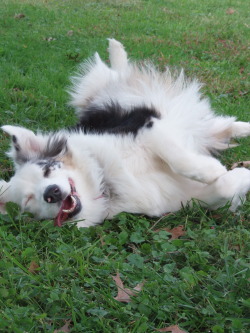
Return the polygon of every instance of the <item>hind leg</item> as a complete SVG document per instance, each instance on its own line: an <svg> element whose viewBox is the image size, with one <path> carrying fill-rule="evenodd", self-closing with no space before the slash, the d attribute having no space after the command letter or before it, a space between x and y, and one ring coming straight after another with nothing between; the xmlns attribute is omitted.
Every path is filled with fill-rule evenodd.
<svg viewBox="0 0 250 333"><path fill-rule="evenodd" d="M231 205L230 209L234 212L239 205L245 202L246 195L250 190L250 170L243 168L236 168L236 169L229 171L224 175L218 179L212 184L205 186L196 197L199 200L211 209L216 209L225 205L230 201Z"/></svg>
<svg viewBox="0 0 250 333"><path fill-rule="evenodd" d="M119 72L125 71L127 69L128 65L127 53L126 52L122 44L114 39L108 39L109 41L109 47L108 49L109 53L109 57L111 65L111 68Z"/></svg>
<svg viewBox="0 0 250 333"><path fill-rule="evenodd" d="M215 119L214 117L214 122L212 128L210 128L210 133L211 137L214 137L218 143L220 143L224 144L224 147L219 145L218 148L221 149L226 149L230 147L229 143L231 138L238 138L250 136L250 123L246 122L241 122L237 121L232 117L216 117ZM216 145L214 148L217 149Z"/></svg>
<svg viewBox="0 0 250 333"><path fill-rule="evenodd" d="M246 122L234 122L232 125L232 137L239 137L237 138L243 137L250 136L250 123Z"/></svg>

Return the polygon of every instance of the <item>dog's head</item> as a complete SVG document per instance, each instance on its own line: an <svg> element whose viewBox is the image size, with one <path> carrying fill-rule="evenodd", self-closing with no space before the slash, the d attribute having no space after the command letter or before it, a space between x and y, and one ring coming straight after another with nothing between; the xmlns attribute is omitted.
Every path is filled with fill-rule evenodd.
<svg viewBox="0 0 250 333"><path fill-rule="evenodd" d="M12 126L3 126L2 129L11 136L12 141L10 150L8 153L9 157L13 160L16 170L15 174L8 183L0 181L0 208L3 212L5 203L11 201L16 203L21 206L22 211L27 211L32 213L37 219L55 219L55 224L61 226L64 221L76 217L82 211L82 206L80 197L76 189L74 172L65 163L70 154L67 148L67 137L64 133L48 136L40 134L36 135L31 131L24 128Z"/></svg>

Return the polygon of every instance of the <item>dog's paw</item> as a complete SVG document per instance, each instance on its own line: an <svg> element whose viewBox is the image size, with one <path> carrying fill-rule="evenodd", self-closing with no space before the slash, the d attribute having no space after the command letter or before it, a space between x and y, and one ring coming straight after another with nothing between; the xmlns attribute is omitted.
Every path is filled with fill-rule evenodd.
<svg viewBox="0 0 250 333"><path fill-rule="evenodd" d="M8 186L9 186L7 182L3 180L0 180L0 198L4 196L4 192L7 190Z"/></svg>
<svg viewBox="0 0 250 333"><path fill-rule="evenodd" d="M118 71L122 71L126 69L127 69L128 63L127 54L122 44L116 40L114 39L108 39L109 41L109 48L108 48L111 67L111 68Z"/></svg>
<svg viewBox="0 0 250 333"><path fill-rule="evenodd" d="M124 49L124 47L120 42L113 38L108 38L109 44L109 48L113 49L112 48Z"/></svg>
<svg viewBox="0 0 250 333"><path fill-rule="evenodd" d="M6 196L6 192L8 188L8 183L3 180L0 180L0 213L4 214L6 211L5 212Z"/></svg>
<svg viewBox="0 0 250 333"><path fill-rule="evenodd" d="M235 169L227 172L227 173L217 180L216 184L215 182L217 192L221 195L219 196L231 202L230 210L235 211L239 205L243 204L246 198L246 194L250 191L250 170L243 168L235 168Z"/></svg>
<svg viewBox="0 0 250 333"><path fill-rule="evenodd" d="M213 158L204 156L204 157L200 158L196 165L194 165L192 173L189 177L192 179L203 183L210 184L212 183L222 176L227 173L227 169L220 162Z"/></svg>
<svg viewBox="0 0 250 333"><path fill-rule="evenodd" d="M234 122L232 126L232 137L243 137L250 136L250 123L248 122Z"/></svg>

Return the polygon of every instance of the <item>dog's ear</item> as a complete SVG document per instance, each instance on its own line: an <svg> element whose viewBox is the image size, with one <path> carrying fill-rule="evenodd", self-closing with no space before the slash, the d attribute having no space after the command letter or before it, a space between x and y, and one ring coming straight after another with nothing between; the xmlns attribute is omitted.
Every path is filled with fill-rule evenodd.
<svg viewBox="0 0 250 333"><path fill-rule="evenodd" d="M44 141L42 136L37 136L31 131L22 127L6 125L1 127L3 131L11 136L12 140L11 148L9 152L8 151L8 156L12 158L14 162L16 167L17 167L26 162L40 155L43 149L44 145Z"/></svg>

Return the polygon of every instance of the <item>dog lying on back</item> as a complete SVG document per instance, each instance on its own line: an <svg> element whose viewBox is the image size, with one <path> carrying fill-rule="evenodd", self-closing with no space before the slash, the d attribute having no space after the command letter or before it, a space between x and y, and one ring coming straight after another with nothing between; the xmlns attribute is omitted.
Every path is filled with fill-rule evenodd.
<svg viewBox="0 0 250 333"><path fill-rule="evenodd" d="M8 154L15 164L15 174L8 183L2 180L0 184L0 208L4 212L5 203L11 201L20 205L22 210L30 212L38 219L54 219L56 225L60 226L67 221L77 221L78 227L85 227L97 224L121 212L139 213L151 216L160 216L165 213L176 211L193 199L199 200L201 204L211 209L215 209L230 202L232 211L236 209L245 199L247 193L250 189L250 171L244 168L239 168L229 171L211 154L217 151L230 148L230 138L250 136L250 123L235 121L234 117L217 116L211 109L209 101L201 96L199 82L186 80L182 72L178 77L173 77L168 70L161 74L151 63L138 64L129 61L122 44L113 39L109 39L110 68L105 64L97 54L83 65L79 75L73 79L73 87L71 93L71 103L76 109L79 121L75 128L48 134L36 134L25 128L7 125L1 128L12 137L11 149Z"/></svg>

